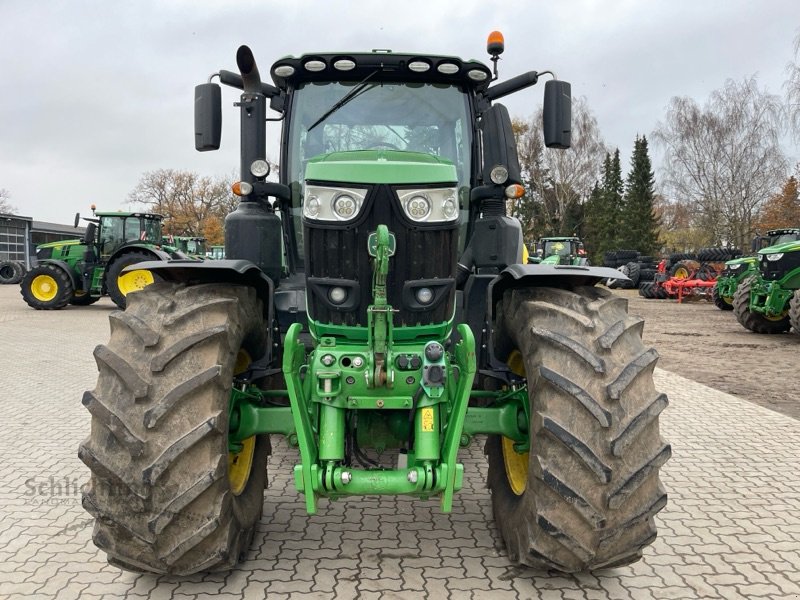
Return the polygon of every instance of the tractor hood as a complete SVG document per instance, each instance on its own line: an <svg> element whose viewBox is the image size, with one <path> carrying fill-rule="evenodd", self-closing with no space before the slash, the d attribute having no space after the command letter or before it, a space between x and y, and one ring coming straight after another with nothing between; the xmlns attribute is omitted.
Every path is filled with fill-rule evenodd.
<svg viewBox="0 0 800 600"><path fill-rule="evenodd" d="M789 252L800 251L800 241L792 241L772 246L759 250L759 256L765 255L782 253Z"/></svg>
<svg viewBox="0 0 800 600"><path fill-rule="evenodd" d="M440 184L449 183L455 185L458 179L455 166L450 161L429 154L405 151L387 150L360 150L356 151L338 152L316 156L308 161L305 178L309 181L373 184Z"/></svg>
<svg viewBox="0 0 800 600"><path fill-rule="evenodd" d="M725 266L729 268L730 267L735 265L750 264L755 264L758 259L754 256L745 256L730 260L725 262Z"/></svg>
<svg viewBox="0 0 800 600"><path fill-rule="evenodd" d="M37 250L47 248L62 248L60 247L79 245L83 244L83 241L79 239L75 239L73 240L63 240L37 245Z"/></svg>

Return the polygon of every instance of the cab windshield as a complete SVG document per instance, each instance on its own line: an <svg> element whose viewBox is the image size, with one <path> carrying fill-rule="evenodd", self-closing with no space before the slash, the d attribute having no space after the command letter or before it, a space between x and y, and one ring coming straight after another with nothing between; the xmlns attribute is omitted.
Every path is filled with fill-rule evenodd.
<svg viewBox="0 0 800 600"><path fill-rule="evenodd" d="M307 161L316 156L333 152L378 149L386 149L426 153L449 160L455 165L462 197L461 208L466 211L471 171L472 122L467 93L461 87L447 84L395 83L366 81L360 84L356 82L309 82L301 84L294 93L288 138L288 177L292 190L292 222L297 245L298 256L302 260L301 186ZM342 99L349 94L353 96L342 103ZM339 102L341 106L331 110Z"/></svg>
<svg viewBox="0 0 800 600"><path fill-rule="evenodd" d="M568 256L571 254L572 246L571 242L567 241L549 241L545 243L544 256L558 255L561 256Z"/></svg>

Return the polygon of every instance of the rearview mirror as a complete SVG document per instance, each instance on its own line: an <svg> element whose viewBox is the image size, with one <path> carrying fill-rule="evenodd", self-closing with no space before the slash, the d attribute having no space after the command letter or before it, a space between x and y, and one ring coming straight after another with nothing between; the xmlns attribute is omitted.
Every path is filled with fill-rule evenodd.
<svg viewBox="0 0 800 600"><path fill-rule="evenodd" d="M76 229L79 225L80 219L80 213L76 213L74 221L74 226Z"/></svg>
<svg viewBox="0 0 800 600"><path fill-rule="evenodd" d="M214 83L207 83L195 86L195 103L194 110L195 132L195 147L197 151L219 150L221 137L221 89L219 85Z"/></svg>
<svg viewBox="0 0 800 600"><path fill-rule="evenodd" d="M571 146L571 86L568 82L557 80L550 80L545 83L545 89L543 111L543 126L545 145L549 148L566 149Z"/></svg>

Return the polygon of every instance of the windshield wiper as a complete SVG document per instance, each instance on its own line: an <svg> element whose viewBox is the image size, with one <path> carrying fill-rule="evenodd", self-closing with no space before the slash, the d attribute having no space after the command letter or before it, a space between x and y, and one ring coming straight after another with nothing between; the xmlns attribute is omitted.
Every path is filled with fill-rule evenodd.
<svg viewBox="0 0 800 600"><path fill-rule="evenodd" d="M338 101L333 105L308 128L306 132L309 132L335 112L351 101L357 96L368 88L367 82L376 74L381 70L377 69L370 73Z"/></svg>

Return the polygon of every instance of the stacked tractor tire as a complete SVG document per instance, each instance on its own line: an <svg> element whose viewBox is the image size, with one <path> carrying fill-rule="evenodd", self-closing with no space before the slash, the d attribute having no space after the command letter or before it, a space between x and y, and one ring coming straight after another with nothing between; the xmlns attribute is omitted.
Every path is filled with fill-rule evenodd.
<svg viewBox="0 0 800 600"><path fill-rule="evenodd" d="M676 284L683 280L688 282L695 280L702 282L714 282L725 267L725 262L737 258L743 254L739 248L710 247L701 249L696 253L673 253L660 263L656 275L652 280L639 282L639 295L648 299L663 299L677 297ZM690 294L701 295L713 295L713 286L697 286L688 289Z"/></svg>
<svg viewBox="0 0 800 600"><path fill-rule="evenodd" d="M26 272L25 264L20 261L3 260L5 261L0 261L0 284L18 284L23 278Z"/></svg>
<svg viewBox="0 0 800 600"><path fill-rule="evenodd" d="M629 279L609 279L605 284L612 289L634 289L643 282L652 282L656 275L658 266L658 258L644 255L634 250L614 250L604 253L604 266L614 268L620 272Z"/></svg>

